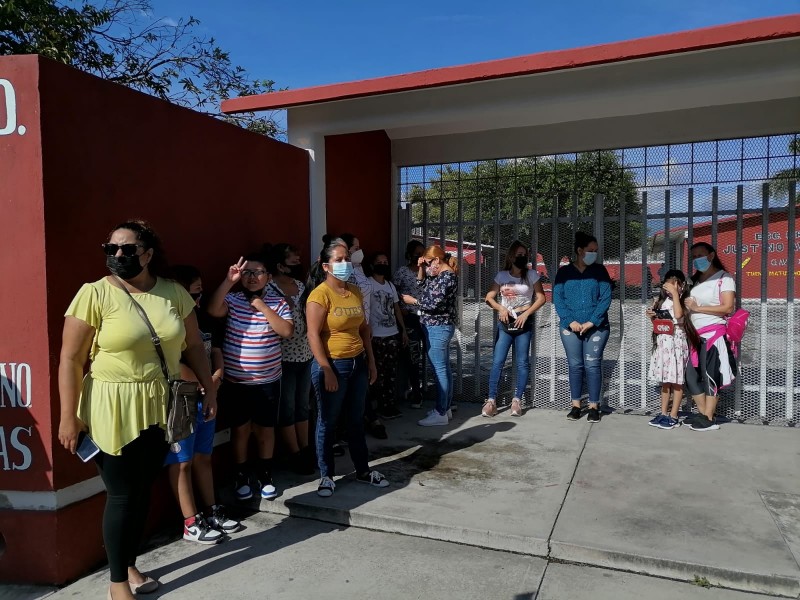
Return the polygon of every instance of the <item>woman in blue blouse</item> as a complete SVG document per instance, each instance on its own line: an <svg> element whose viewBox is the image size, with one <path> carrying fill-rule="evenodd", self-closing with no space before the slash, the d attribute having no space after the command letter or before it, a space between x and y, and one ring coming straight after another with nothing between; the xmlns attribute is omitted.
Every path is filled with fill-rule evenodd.
<svg viewBox="0 0 800 600"><path fill-rule="evenodd" d="M584 373L587 381L589 393L589 407L587 420L592 423L600 421L599 406L602 383L602 366L603 352L610 334L608 317L612 288L610 276L604 266L596 263L598 252L597 238L582 232L577 232L575 236L576 260L560 268L556 275L553 290L553 302L559 318L561 337L568 360L570 392L573 405L566 418L577 421L581 415L581 401Z"/></svg>
<svg viewBox="0 0 800 600"><path fill-rule="evenodd" d="M449 357L449 344L454 334L457 317L456 303L458 295L457 260L444 252L440 245L429 246L418 262L417 282L420 287L416 298L404 293L402 299L406 304L415 305L419 310L428 357L435 373L438 385L436 408L417 423L422 426L448 426L453 392L452 372Z"/></svg>

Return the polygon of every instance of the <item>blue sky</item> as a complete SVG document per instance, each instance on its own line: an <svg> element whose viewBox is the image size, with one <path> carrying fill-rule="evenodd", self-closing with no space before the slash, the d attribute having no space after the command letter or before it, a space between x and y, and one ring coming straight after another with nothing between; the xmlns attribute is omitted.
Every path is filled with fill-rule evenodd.
<svg viewBox="0 0 800 600"><path fill-rule="evenodd" d="M340 0L284 2L248 0L153 0L155 16L175 19L191 15L200 19L203 31L215 38L221 47L230 52L233 62L246 68L254 78L275 80L278 87L296 88L361 79L636 38L756 18L800 12L800 0L605 0L575 0L571 2L521 0L497 4L467 0L406 0L402 2Z"/></svg>

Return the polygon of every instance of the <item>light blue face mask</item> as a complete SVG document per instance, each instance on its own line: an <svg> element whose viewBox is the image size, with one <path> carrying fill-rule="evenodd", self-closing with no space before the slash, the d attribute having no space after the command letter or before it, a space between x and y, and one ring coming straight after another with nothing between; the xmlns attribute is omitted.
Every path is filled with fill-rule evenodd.
<svg viewBox="0 0 800 600"><path fill-rule="evenodd" d="M599 254L596 252L586 252L584 256L584 262L587 266L595 263Z"/></svg>
<svg viewBox="0 0 800 600"><path fill-rule="evenodd" d="M693 259L693 265L697 271L701 272L705 272L710 268L711 264L707 256L701 256Z"/></svg>
<svg viewBox="0 0 800 600"><path fill-rule="evenodd" d="M353 264L350 262L336 262L331 265L331 272L334 277L342 281L346 281L350 278L353 273Z"/></svg>

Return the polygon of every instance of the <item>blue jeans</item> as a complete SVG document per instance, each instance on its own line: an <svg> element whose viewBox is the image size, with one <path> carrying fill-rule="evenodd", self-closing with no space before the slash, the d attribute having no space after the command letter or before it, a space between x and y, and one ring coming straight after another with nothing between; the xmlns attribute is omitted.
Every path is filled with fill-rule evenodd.
<svg viewBox="0 0 800 600"><path fill-rule="evenodd" d="M602 367L603 352L610 334L610 329L606 327L600 329L594 328L584 335L579 335L568 329L561 330L561 339L564 346L568 361L570 394L573 401L578 401L582 396L584 373L587 380L589 394L589 403L599 405L603 378Z"/></svg>
<svg viewBox="0 0 800 600"><path fill-rule="evenodd" d="M311 378L317 396L318 414L316 429L316 447L318 463L321 477L333 477L335 473L333 446L336 436L336 427L339 414L344 410L348 439L348 445L351 458L357 473L361 474L369 472L368 459L368 451L364 431L364 411L369 379L365 353L354 358L329 360L338 382L338 389L334 392L328 392L325 388L324 374L316 360L312 360Z"/></svg>
<svg viewBox="0 0 800 600"><path fill-rule="evenodd" d="M437 379L438 391L435 410L441 415L445 415L452 402L453 394L453 376L449 356L449 346L455 331L455 325L434 326L423 325L423 331L428 357Z"/></svg>
<svg viewBox="0 0 800 600"><path fill-rule="evenodd" d="M515 392L514 397L522 399L527 385L530 371L530 347L532 336L532 331L518 334L514 336L508 334L500 324L498 328L494 350L492 367L489 379L489 399L497 399L498 385L502 370L510 348L514 345L514 361L517 374Z"/></svg>

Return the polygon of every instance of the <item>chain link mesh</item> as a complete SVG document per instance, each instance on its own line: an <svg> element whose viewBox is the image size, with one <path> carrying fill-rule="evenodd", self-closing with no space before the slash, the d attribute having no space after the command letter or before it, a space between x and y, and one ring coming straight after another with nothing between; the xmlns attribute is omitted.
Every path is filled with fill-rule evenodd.
<svg viewBox="0 0 800 600"><path fill-rule="evenodd" d="M604 405L611 410L649 414L661 407L656 383L646 380L652 347L651 326L643 311L657 293L663 273L677 267L690 276L689 246L703 240L715 246L727 269L736 278L738 303L752 314L741 350L740 374L734 385L720 394L719 415L739 421L795 425L800 404L800 317L797 298L800 281L800 227L797 211L796 181L800 178L799 134L775 136L447 164L406 167L400 170L399 196L408 231L400 231L399 247L412 237L441 245L460 259L460 324L452 346L457 396L463 401L481 401L487 397L497 319L484 300L512 242L518 239L532 250L549 302L536 314L531 352L531 375L523 404L562 410L569 405L568 372L556 313L550 300L551 278L572 253L571 241L578 229L597 236L605 265L615 283L610 311L611 334L604 356ZM498 403L507 404L514 392L513 350L507 357L500 380Z"/></svg>

